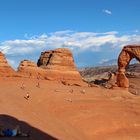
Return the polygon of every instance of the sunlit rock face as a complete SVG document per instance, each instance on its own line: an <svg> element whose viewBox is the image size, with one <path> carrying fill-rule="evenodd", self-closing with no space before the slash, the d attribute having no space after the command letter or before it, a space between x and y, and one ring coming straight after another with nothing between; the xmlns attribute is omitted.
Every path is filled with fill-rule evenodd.
<svg viewBox="0 0 140 140"><path fill-rule="evenodd" d="M134 58L136 58L139 62L140 60L140 45L127 45L126 47L125 45L121 52L118 58L118 70L117 81L117 85L120 87L128 88L129 86L129 82L126 76L125 75L126 69L129 64L130 61Z"/></svg>
<svg viewBox="0 0 140 140"><path fill-rule="evenodd" d="M76 83L78 80L78 82L82 82L82 80L81 76L77 70L76 65L75 65L72 53L69 49L65 48L59 48L55 50L51 50L43 52L42 52L40 57L37 63L38 67L42 68L42 69L46 70L47 76L55 79L62 80L70 80Z"/></svg>
<svg viewBox="0 0 140 140"><path fill-rule="evenodd" d="M0 76L12 76L16 75L16 73L13 68L9 65L6 59L4 54L1 52L0 53Z"/></svg>
<svg viewBox="0 0 140 140"><path fill-rule="evenodd" d="M60 49L53 50L42 52L37 64L38 66L43 68L46 69L60 70L69 71L76 71L76 66L74 62L73 56L70 50L65 48L58 48Z"/></svg>

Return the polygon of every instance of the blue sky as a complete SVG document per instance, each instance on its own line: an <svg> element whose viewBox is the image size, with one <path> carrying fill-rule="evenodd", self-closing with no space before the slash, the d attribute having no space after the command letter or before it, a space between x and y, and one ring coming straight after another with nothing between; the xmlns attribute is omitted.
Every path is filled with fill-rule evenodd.
<svg viewBox="0 0 140 140"><path fill-rule="evenodd" d="M70 48L74 55L75 61L78 67L87 66L92 66L99 65L112 59L116 59L123 46L129 44L140 44L140 7L139 9L140 1L138 0L0 0L0 50L4 52L10 64L15 68L17 67L20 61L24 59L28 59L36 62L40 55L41 51L63 47Z"/></svg>

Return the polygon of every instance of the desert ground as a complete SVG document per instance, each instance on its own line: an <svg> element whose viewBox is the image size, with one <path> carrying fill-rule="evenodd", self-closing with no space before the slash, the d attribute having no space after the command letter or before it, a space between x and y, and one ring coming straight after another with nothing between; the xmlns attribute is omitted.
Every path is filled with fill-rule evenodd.
<svg viewBox="0 0 140 140"><path fill-rule="evenodd" d="M112 89L107 89L99 87L77 86L67 86L58 81L40 80L32 78L14 77L0 77L0 87L1 91L0 96L0 125L6 128L12 128L16 125L20 125L22 132L30 132L30 137L21 139L35 140L101 140L140 140L140 96L137 96L128 92L128 89L123 89L116 87ZM27 93L30 95L29 99L25 98ZM19 139L21 138L6 138L9 139ZM38 82L40 83L40 87L37 86ZM7 139L5 138L0 138L1 139Z"/></svg>

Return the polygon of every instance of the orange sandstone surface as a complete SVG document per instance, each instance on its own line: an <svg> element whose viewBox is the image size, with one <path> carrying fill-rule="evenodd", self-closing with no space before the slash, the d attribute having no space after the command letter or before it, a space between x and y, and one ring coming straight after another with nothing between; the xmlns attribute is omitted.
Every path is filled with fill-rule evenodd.
<svg viewBox="0 0 140 140"><path fill-rule="evenodd" d="M20 125L24 132L30 131L31 136L27 139L36 140L45 140L49 139L56 140L54 139L67 140L120 140L135 140L140 139L140 97L130 94L127 90L119 89L115 89L111 90L94 87L81 86L66 86L61 83L56 81L40 80L40 87L37 87L38 79L18 78L7 78L3 77L5 78L0 78L0 87L1 91L0 96L0 124L8 127L12 127L18 124ZM30 96L28 100L24 98L28 92ZM24 89L20 87L24 81Z"/></svg>
<svg viewBox="0 0 140 140"><path fill-rule="evenodd" d="M41 54L37 64L28 60L21 61L17 72L13 71L5 59L3 54L1 54L0 65L0 74L1 72L0 81L0 127L9 128L13 128L17 125L21 126L21 131L26 133L30 131L30 137L22 139L33 140L136 140L140 139L140 96L136 96L129 93L127 89L123 89L116 87L112 89L107 89L94 86L88 87L86 83L83 82L81 77L75 66L71 52L66 49L57 49L53 51L47 51ZM20 139L19 137L13 138L11 139ZM9 140L11 138L0 138ZM4 76L5 73L11 76Z"/></svg>

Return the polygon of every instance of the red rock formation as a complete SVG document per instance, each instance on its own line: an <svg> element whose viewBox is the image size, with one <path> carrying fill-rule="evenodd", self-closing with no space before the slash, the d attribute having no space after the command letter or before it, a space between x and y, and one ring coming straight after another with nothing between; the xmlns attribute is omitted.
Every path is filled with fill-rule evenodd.
<svg viewBox="0 0 140 140"><path fill-rule="evenodd" d="M74 62L73 56L69 49L63 48L59 48L59 49L48 51L42 52L37 64L39 67L44 69L45 71L46 69L46 77L53 78L53 79L65 81L66 80L70 82L70 81L73 82L69 85L72 85L74 81L75 83L80 82L82 83L82 80L80 75L76 68L76 66Z"/></svg>
<svg viewBox="0 0 140 140"><path fill-rule="evenodd" d="M18 71L23 72L26 70L32 69L36 69L37 67L36 63L28 60L23 60L22 62L21 60L19 67L18 66Z"/></svg>
<svg viewBox="0 0 140 140"><path fill-rule="evenodd" d="M42 78L43 76L43 80L45 77L44 73L42 76L42 71L44 71L42 69L38 68L36 63L28 60L24 60L22 61L21 61L18 67L18 74L19 72L22 76L31 78L35 78L39 77Z"/></svg>
<svg viewBox="0 0 140 140"><path fill-rule="evenodd" d="M129 46L124 46L124 47L121 52L118 58L118 70L117 81L117 85L120 87L128 88L129 86L129 82L126 76L125 75L125 71L127 70L125 70L127 66L128 66L130 61L134 58L136 58L139 62L140 60L140 45L127 45Z"/></svg>
<svg viewBox="0 0 140 140"><path fill-rule="evenodd" d="M53 80L62 81L60 82L65 83L68 85L83 85L84 83L79 73L76 68L73 57L71 52L67 49L61 48L63 49L59 49L42 52L37 64L31 61L27 60L22 60L18 68L18 73L25 77L35 78L39 77L42 79Z"/></svg>
<svg viewBox="0 0 140 140"><path fill-rule="evenodd" d="M75 71L76 69L76 68L72 54L69 49L63 48L57 48L59 49L48 51L42 52L37 64L38 66L43 68L46 69L60 70L67 71Z"/></svg>
<svg viewBox="0 0 140 140"><path fill-rule="evenodd" d="M3 53L1 51L0 53L0 76L15 76L16 75L16 71L15 73L14 69L12 69L12 68L8 63Z"/></svg>

